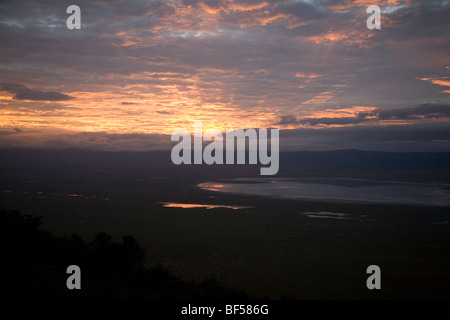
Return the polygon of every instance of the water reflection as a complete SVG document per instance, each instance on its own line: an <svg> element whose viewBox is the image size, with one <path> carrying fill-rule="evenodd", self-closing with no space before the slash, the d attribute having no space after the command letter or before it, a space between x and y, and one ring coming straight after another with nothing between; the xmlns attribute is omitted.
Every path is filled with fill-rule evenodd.
<svg viewBox="0 0 450 320"><path fill-rule="evenodd" d="M349 214L342 213L338 213L321 211L322 212L303 212L302 214L310 218L328 218L341 220L342 219L350 219Z"/></svg>
<svg viewBox="0 0 450 320"><path fill-rule="evenodd" d="M232 205L234 206L228 205L221 205L201 204L193 204L181 203L165 202L161 202L162 205L163 203L163 207L174 208L205 208L209 210L209 209L222 208L226 208L235 210L240 209L250 208L252 207L246 206L240 206Z"/></svg>
<svg viewBox="0 0 450 320"><path fill-rule="evenodd" d="M417 205L440 206L450 206L449 184L415 183L397 182L351 179L306 178L302 179L285 179L281 178L275 179L255 178L253 179L237 179L227 182L208 182L200 183L198 187L205 190L241 194L297 199L338 202L352 202L375 203L398 204Z"/></svg>

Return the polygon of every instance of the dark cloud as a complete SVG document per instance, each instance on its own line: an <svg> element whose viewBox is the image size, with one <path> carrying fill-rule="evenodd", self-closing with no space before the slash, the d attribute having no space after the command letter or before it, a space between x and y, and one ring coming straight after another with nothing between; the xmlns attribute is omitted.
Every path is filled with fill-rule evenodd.
<svg viewBox="0 0 450 320"><path fill-rule="evenodd" d="M296 117L292 115L284 115L279 118L281 118L279 122L276 123L276 125L282 125L297 124L299 123Z"/></svg>
<svg viewBox="0 0 450 320"><path fill-rule="evenodd" d="M0 83L0 91L6 91L10 93L14 94L13 99L20 100L45 101L62 101L74 99L71 96L54 91L42 91L30 89L24 85L13 83Z"/></svg>
<svg viewBox="0 0 450 320"><path fill-rule="evenodd" d="M370 112L359 112L356 117L314 118L302 118L291 115L280 116L280 121L274 124L281 126L290 125L309 125L313 126L318 125L339 125L358 124L370 121L388 120L393 119L399 120L430 119L437 119L450 118L450 105L446 104L437 104L428 103L424 104L421 104L413 108L384 109L380 108Z"/></svg>
<svg viewBox="0 0 450 320"><path fill-rule="evenodd" d="M298 123L313 125L323 124L324 125L337 125L356 124L367 121L366 119L362 119L357 117L343 117L339 118L312 118L298 121L300 122Z"/></svg>
<svg viewBox="0 0 450 320"><path fill-rule="evenodd" d="M290 16L294 16L304 22L314 20L321 18L327 18L327 13L319 3L318 1L305 2L297 1L285 2L287 1L282 1L276 6L275 13L282 13L286 14Z"/></svg>
<svg viewBox="0 0 450 320"><path fill-rule="evenodd" d="M368 119L361 117L347 117L333 118L329 117L319 118L305 118L297 119L295 116L290 115L286 116L282 116L280 121L275 124L280 126L293 124L296 125L309 125L313 126L320 125L340 125L357 124L368 121Z"/></svg>
<svg viewBox="0 0 450 320"><path fill-rule="evenodd" d="M35 130L23 130L19 128L15 127L11 129L14 131L0 131L0 135L4 136L15 135L21 135L22 133L28 135L28 134L32 134L41 133L41 131Z"/></svg>
<svg viewBox="0 0 450 320"><path fill-rule="evenodd" d="M164 114L168 115L173 114L173 112L161 110L157 110L156 112L160 114Z"/></svg>
<svg viewBox="0 0 450 320"><path fill-rule="evenodd" d="M419 105L414 108L390 109L391 110L386 109L377 111L374 112L380 120L395 119L413 119L421 117L430 118L445 118L450 117L450 105L446 104L432 104L428 103Z"/></svg>
<svg viewBox="0 0 450 320"><path fill-rule="evenodd" d="M319 130L306 128L287 130L280 130L280 150L312 150L353 149L382 151L403 152L417 151L430 152L438 152L450 150L450 127L444 123L430 123L428 124L394 125L378 126L359 126L337 127L324 128Z"/></svg>

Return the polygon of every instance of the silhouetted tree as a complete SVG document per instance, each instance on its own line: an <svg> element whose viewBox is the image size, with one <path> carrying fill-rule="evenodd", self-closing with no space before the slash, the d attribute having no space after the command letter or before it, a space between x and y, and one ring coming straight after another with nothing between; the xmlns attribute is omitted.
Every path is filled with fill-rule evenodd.
<svg viewBox="0 0 450 320"><path fill-rule="evenodd" d="M92 242L85 243L79 235L73 234L69 237L52 237L48 231L39 230L43 218L22 214L15 210L0 209L0 248L3 256L1 264L0 287L3 297L54 298L58 299L73 298L104 299L215 299L249 298L246 294L236 290L228 290L214 275L200 283L189 282L173 275L163 266L148 268L144 267L145 252L136 239L128 235L123 237L121 244L112 242L112 237L104 232L98 233ZM74 263L82 269L82 290L68 290L66 286L66 268Z"/></svg>

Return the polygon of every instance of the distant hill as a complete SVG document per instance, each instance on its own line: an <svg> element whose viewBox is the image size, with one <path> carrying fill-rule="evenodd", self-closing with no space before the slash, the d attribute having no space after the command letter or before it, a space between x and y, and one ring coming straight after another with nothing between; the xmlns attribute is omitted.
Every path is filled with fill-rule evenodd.
<svg viewBox="0 0 450 320"><path fill-rule="evenodd" d="M450 172L450 152L431 153L423 152L403 153L351 150L280 152L280 172L293 171L341 171L364 170ZM177 167L185 170L189 167L199 167L199 165L186 165L176 166L171 162L170 150L160 151L136 152L127 151L121 152L114 152L77 149L0 149L0 171L24 167L31 169L35 167L56 169L69 167L80 169L87 169L100 168L104 170L138 170L142 168L156 167L177 169ZM238 166L223 165L221 170L229 170L237 166L241 170L246 167L259 168L261 164L249 166Z"/></svg>
<svg viewBox="0 0 450 320"><path fill-rule="evenodd" d="M318 171L325 170L329 171L340 170L382 170L405 171L450 171L450 152L430 153L423 152L417 153L402 153L369 151L363 151L351 149L347 150L321 151L310 151L284 152L280 154L280 170L286 169L287 166L291 170L295 169L300 170L311 170Z"/></svg>

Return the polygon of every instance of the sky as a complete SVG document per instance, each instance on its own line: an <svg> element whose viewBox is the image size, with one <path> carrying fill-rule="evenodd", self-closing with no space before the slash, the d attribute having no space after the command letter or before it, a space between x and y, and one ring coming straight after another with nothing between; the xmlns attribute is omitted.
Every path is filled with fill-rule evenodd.
<svg viewBox="0 0 450 320"><path fill-rule="evenodd" d="M395 151L450 151L450 1L383 0L379 1L292 0L268 1L253 0L163 1L119 0L115 1L49 0L1 0L0 5L0 147L87 148L105 150L151 150L172 148L171 133L178 128L193 131L194 121L203 120L203 129L279 128L281 150L315 150L348 149ZM68 5L77 4L81 10L81 29L69 30L66 25ZM370 15L365 11L370 4L381 8L381 29L367 29L366 21Z"/></svg>

